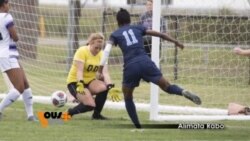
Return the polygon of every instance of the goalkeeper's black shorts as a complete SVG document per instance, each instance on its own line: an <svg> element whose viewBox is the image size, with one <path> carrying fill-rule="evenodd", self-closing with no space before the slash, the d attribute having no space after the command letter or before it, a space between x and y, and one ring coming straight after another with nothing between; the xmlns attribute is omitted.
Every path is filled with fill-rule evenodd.
<svg viewBox="0 0 250 141"><path fill-rule="evenodd" d="M71 95L77 99L76 94L77 96L77 91L76 90L77 86L77 82L72 82L68 84L67 87ZM88 84L84 84L84 87L87 88L88 88L89 84L94 80L91 80Z"/></svg>

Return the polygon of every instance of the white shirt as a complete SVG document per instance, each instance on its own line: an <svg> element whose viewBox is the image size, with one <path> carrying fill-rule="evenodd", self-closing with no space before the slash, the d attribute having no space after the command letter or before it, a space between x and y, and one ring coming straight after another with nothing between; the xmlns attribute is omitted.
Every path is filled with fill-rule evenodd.
<svg viewBox="0 0 250 141"><path fill-rule="evenodd" d="M8 58L13 56L17 56L19 55L17 49L16 44L10 36L9 32L7 28L13 26L13 17L8 13L0 13L0 44L0 57L3 58Z"/></svg>

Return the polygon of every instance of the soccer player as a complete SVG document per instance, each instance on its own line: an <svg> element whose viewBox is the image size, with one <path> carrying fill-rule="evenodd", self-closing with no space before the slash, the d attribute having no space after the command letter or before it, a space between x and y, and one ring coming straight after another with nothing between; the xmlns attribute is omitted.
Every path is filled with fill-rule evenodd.
<svg viewBox="0 0 250 141"><path fill-rule="evenodd" d="M22 95L24 101L25 107L27 113L28 121L35 121L37 120L34 115L33 112L33 107L32 92L30 88L29 89L29 84L26 77L23 69L18 60L19 52L18 54L16 43L18 41L18 37L14 24L12 14L8 13L9 9L9 5L8 0L0 0L0 68L2 72L7 74L8 78L13 86L11 88L4 99L1 101L0 106L0 118L2 117L3 111L3 110L17 100L20 95Z"/></svg>
<svg viewBox="0 0 250 141"><path fill-rule="evenodd" d="M151 30L152 28L152 20L153 4L153 0L147 0L146 5L146 12L143 13L140 17L139 24L140 24L146 28L147 30ZM152 40L151 36L147 35L149 36L144 36L144 47L146 52L149 56L151 59L152 45ZM166 29L167 29L165 21L166 20L162 17L161 16L160 23L160 31L164 33L166 33ZM161 56L161 49L162 45L160 42L160 58Z"/></svg>
<svg viewBox="0 0 250 141"><path fill-rule="evenodd" d="M71 68L68 75L67 82L67 86L72 96L73 96L79 101L78 105L72 108L68 109L68 114L72 116L81 113L94 110L92 117L92 119L97 119L103 120L108 119L100 114L105 103L107 96L109 90L115 86L111 82L111 80L108 71L107 65L104 66L104 79L100 80L95 79L102 55L103 55L102 49L104 45L104 36L100 33L94 33L89 36L87 46L83 46L78 49L75 54ZM94 100L93 95L97 95Z"/></svg>
<svg viewBox="0 0 250 141"><path fill-rule="evenodd" d="M133 101L133 92L135 87L139 86L140 79L144 79L145 81L152 82L160 87L164 91L167 93L182 96L190 100L196 104L200 105L201 101L199 97L192 93L186 90L184 90L177 85L172 84L162 76L162 74L151 59L147 55L143 47L143 35L147 34L148 35L160 37L165 40L175 43L175 45L182 49L185 47L181 43L167 35L162 33L151 30L146 30L146 28L140 25L130 25L131 20L130 19L130 15L128 11L124 9L120 9L116 16L117 21L119 28L111 34L108 42L106 45L99 69L97 73L97 78L103 78L103 66L108 58L112 45L119 45L122 51L124 59L123 80L122 90L124 95L126 109L130 117L136 128L141 128L139 120L137 116L136 109L135 105Z"/></svg>
<svg viewBox="0 0 250 141"><path fill-rule="evenodd" d="M239 47L235 47L233 51L234 51L235 54L245 56L250 56L250 49L242 49Z"/></svg>

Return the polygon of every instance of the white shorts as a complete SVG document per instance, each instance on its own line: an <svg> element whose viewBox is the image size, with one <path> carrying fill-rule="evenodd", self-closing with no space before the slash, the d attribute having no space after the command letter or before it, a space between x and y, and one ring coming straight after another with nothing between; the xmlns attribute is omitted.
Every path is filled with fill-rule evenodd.
<svg viewBox="0 0 250 141"><path fill-rule="evenodd" d="M18 62L17 58L0 58L0 68L2 72L4 72L8 70L16 68L20 68L20 66Z"/></svg>

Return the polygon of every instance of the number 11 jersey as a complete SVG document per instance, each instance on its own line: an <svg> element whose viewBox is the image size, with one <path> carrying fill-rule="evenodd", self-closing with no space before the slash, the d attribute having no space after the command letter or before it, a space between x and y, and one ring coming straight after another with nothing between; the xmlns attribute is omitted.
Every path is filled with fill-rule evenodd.
<svg viewBox="0 0 250 141"><path fill-rule="evenodd" d="M143 41L143 36L145 35L146 29L146 28L140 25L127 25L123 26L118 29L111 34L109 40L111 43L112 41L114 45L118 45L121 49L123 54L124 60L124 66L125 66L130 63L134 63L139 61L141 60L150 59L145 51Z"/></svg>

